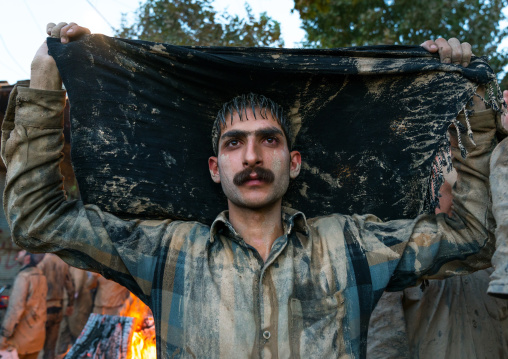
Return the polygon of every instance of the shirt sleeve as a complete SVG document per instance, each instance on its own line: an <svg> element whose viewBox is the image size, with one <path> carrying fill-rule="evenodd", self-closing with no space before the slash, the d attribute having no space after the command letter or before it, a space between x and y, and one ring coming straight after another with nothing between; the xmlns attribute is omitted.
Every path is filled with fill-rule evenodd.
<svg viewBox="0 0 508 359"><path fill-rule="evenodd" d="M63 179L59 166L63 156L63 112L65 104L65 91L49 91L17 87L12 92L2 130L2 158L7 167L6 184L4 195L4 208L14 241L20 246L32 252L53 252L72 266L97 272L122 284L146 303L150 292L159 250L165 238L169 238L167 231L170 221L149 221L135 220L125 221L100 210L97 206L84 204L76 200L67 200L63 187Z"/></svg>
<svg viewBox="0 0 508 359"><path fill-rule="evenodd" d="M416 284L425 279L442 279L452 275L465 274L488 267L495 247L494 228L495 224L491 210L491 200L489 185L489 160L497 142L495 134L496 130L495 113L491 110L477 112L470 120L476 147L465 134L459 134L454 128L450 129L450 137L453 165L457 172L457 180L452 190L453 200L453 212L451 217L443 213L436 215L422 215L414 220L401 220L382 222L376 217L371 215L354 217L367 252L367 259L369 263L371 275L375 278L385 278L382 273L388 273L392 276L386 284L387 290L396 291ZM462 158L458 144L458 135L468 152L466 159ZM459 115L458 120L465 125L465 118Z"/></svg>

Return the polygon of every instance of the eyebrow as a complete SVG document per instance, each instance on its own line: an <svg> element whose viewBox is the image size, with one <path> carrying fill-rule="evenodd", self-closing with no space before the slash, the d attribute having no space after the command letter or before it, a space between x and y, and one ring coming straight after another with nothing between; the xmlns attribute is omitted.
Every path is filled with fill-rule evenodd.
<svg viewBox="0 0 508 359"><path fill-rule="evenodd" d="M252 131L232 130L226 132L222 135L220 139L222 140L226 138L244 138L254 133L255 137L265 137L278 135L284 137L284 135L282 131L275 127L269 127L271 128L267 128L259 129L253 132Z"/></svg>

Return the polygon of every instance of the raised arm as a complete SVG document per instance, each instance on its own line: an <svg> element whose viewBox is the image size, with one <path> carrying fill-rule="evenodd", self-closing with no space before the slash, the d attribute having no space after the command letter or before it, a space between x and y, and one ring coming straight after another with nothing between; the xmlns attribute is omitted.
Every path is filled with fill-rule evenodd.
<svg viewBox="0 0 508 359"><path fill-rule="evenodd" d="M491 155L497 143L496 136L496 114L491 110L486 110L484 104L478 100L475 103L475 113L470 119L476 145L471 142L466 133L459 133L454 125L449 128L453 166L457 171L457 181L452 190L453 204L451 217L444 213L420 216L415 222L407 245L391 280L391 289L400 289L414 284L420 279L443 278L451 275L467 273L490 266L490 259L494 250L494 233L495 223L492 215L489 182L489 163ZM468 152L467 157L462 158L458 144L458 135ZM458 119L466 128L465 118L462 114Z"/></svg>
<svg viewBox="0 0 508 359"><path fill-rule="evenodd" d="M486 110L483 102L475 101L475 114L468 117L474 134L475 145L471 142L466 132L459 134L453 125L450 129L450 138L453 165L457 172L457 180L452 190L453 202L451 217L444 213L422 215L414 220L399 220L384 222L373 216L354 216L356 225L359 229L362 246L366 250L371 276L377 278L376 287L391 290L399 290L412 286L425 279L441 279L452 275L469 273L490 266L490 261L495 245L494 231L495 223L492 215L489 182L489 160L497 143L496 134L496 113L490 109ZM458 143L458 135L468 152L467 157L463 159ZM463 114L456 119L466 128L467 124Z"/></svg>
<svg viewBox="0 0 508 359"><path fill-rule="evenodd" d="M34 252L54 252L72 266L99 272L106 277L119 282L142 299L149 294L160 243L169 238L166 232L169 221L162 222L124 221L91 205L84 206L81 201L67 201L64 190L59 166L63 156L63 111L65 103L65 91L61 90L61 81L54 60L47 52L47 45L43 43L32 62L31 88L16 87L12 93L2 128L2 157L7 168L7 174L4 198L4 207L14 240L20 246ZM73 25L65 26L59 24L56 28L48 26L52 35L67 29L64 35L71 39L70 30L77 36L89 32Z"/></svg>

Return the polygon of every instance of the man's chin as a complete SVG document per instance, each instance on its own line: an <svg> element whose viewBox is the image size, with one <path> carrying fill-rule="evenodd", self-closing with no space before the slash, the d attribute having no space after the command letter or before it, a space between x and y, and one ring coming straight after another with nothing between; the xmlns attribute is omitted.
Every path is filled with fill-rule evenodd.
<svg viewBox="0 0 508 359"><path fill-rule="evenodd" d="M231 203L236 206L243 209L256 210L261 210L269 208L276 204L278 202L280 202L280 199L274 198L243 198L239 200L230 200Z"/></svg>

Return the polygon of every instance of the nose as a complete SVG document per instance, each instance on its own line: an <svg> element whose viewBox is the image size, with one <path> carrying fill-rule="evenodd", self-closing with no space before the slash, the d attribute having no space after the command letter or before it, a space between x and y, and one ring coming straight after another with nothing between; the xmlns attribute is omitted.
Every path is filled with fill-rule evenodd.
<svg viewBox="0 0 508 359"><path fill-rule="evenodd" d="M258 166L262 164L262 156L261 151L259 147L255 141L250 140L244 148L244 150L243 163L244 167L251 167Z"/></svg>

